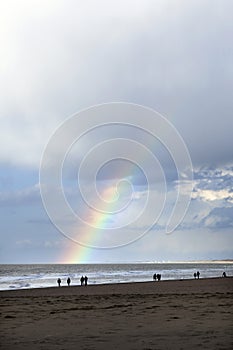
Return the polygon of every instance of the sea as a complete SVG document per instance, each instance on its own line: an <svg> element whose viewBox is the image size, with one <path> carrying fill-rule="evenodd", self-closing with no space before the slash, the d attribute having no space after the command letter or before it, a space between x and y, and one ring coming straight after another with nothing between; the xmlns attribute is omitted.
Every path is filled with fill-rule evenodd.
<svg viewBox="0 0 233 350"><path fill-rule="evenodd" d="M88 284L108 284L115 283L138 282L152 281L154 273L160 273L162 280L192 279L194 272L200 271L200 278L215 277L221 277L225 270L227 276L233 276L233 262L213 262L203 263L198 262L168 263L154 263L110 264L19 264L21 265L8 264L0 265L0 290L24 289L31 288L43 288L57 286L57 279L61 278L61 286L66 285L67 278L71 277L71 285L80 285L80 276L88 276Z"/></svg>

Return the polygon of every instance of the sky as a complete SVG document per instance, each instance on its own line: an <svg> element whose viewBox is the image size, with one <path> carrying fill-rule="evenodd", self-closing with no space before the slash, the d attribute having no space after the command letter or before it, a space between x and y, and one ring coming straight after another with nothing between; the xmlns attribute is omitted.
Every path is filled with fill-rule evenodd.
<svg viewBox="0 0 233 350"><path fill-rule="evenodd" d="M68 1L6 1L0 2L0 191L0 263L88 263L233 259L233 44L233 5L231 1L181 0ZM172 233L167 234L166 230L178 193L191 199L185 216ZM62 190L71 210L66 214L58 201L60 191L52 184L51 176L62 147L65 154L62 165ZM191 158L193 180L177 168L178 163L186 160L184 150L178 152L179 136L183 139ZM158 130L157 137L149 132L157 125L155 120L165 122L169 135ZM102 125L101 104L108 108L109 118L107 125ZM41 195L46 188L52 214L44 207ZM69 125L69 121L74 120L74 127L59 138L59 133ZM70 212L81 217L80 221L71 221ZM115 113L119 105L126 109L120 114ZM51 141L55 140L55 150L48 149ZM156 117L147 120L148 110ZM136 105L135 114L126 110ZM71 143L71 135L81 138ZM95 120L100 126L91 129ZM81 136L81 130L88 131Z"/></svg>

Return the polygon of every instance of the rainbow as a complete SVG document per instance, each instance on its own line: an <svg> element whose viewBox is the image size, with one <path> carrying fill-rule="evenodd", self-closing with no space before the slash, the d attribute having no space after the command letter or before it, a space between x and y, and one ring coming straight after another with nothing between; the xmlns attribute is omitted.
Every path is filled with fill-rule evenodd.
<svg viewBox="0 0 233 350"><path fill-rule="evenodd" d="M92 216L89 223L83 230L81 236L79 236L79 242L85 241L84 237L88 234L89 241L96 242L98 239L96 232L98 229L100 230L108 227L109 219L112 214L108 212L112 210L112 206L117 199L118 195L116 188L116 186L108 185L102 190L100 195L102 199L104 204L101 208L101 212L92 210ZM88 263L95 260L95 255L97 255L98 251L90 247L84 246L73 241L71 241L71 248L66 255L59 263L76 264Z"/></svg>
<svg viewBox="0 0 233 350"><path fill-rule="evenodd" d="M88 263L99 260L95 258L99 256L99 250L86 246L81 242L85 242L87 237L92 246L98 246L98 238L100 242L101 230L111 227L111 217L115 214L110 214L115 211L117 201L122 193L121 190L125 194L125 189L129 188L129 182L132 183L132 177L138 169L138 166L132 162L130 166L128 161L125 166L119 167L117 180L115 177L115 183L106 181L104 187L99 194L102 200L101 208L98 201L97 207L100 211L91 210L91 219L90 216L90 209L88 209L84 216L85 218L89 217L88 221L83 228L78 228L82 231L81 235L79 232L77 241L81 244L70 241L71 247L67 252L61 262L64 263L77 264ZM117 184L119 181L121 181L119 188ZM74 238L76 232L74 230ZM125 188L124 183L127 183Z"/></svg>

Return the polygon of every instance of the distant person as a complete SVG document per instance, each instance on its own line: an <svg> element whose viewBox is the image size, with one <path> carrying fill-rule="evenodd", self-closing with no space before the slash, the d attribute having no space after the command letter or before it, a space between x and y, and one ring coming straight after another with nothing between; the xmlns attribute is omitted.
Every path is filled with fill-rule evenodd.
<svg viewBox="0 0 233 350"><path fill-rule="evenodd" d="M198 279L199 279L200 275L200 272L198 270L196 274Z"/></svg>
<svg viewBox="0 0 233 350"><path fill-rule="evenodd" d="M84 278L85 286L87 286L88 277L86 275Z"/></svg>
<svg viewBox="0 0 233 350"><path fill-rule="evenodd" d="M156 272L153 276L153 280L156 281L157 277Z"/></svg>
<svg viewBox="0 0 233 350"><path fill-rule="evenodd" d="M222 275L222 277L224 277L225 279L226 275L226 272L224 271Z"/></svg>
<svg viewBox="0 0 233 350"><path fill-rule="evenodd" d="M161 279L161 274L157 274L157 280L160 281Z"/></svg>
<svg viewBox="0 0 233 350"><path fill-rule="evenodd" d="M67 279L67 285L70 286L71 280L69 276Z"/></svg>
<svg viewBox="0 0 233 350"><path fill-rule="evenodd" d="M57 281L59 288L61 284L61 279L59 278L58 277Z"/></svg>
<svg viewBox="0 0 233 350"><path fill-rule="evenodd" d="M85 280L83 276L80 278L81 286L83 286L84 280Z"/></svg>
<svg viewBox="0 0 233 350"><path fill-rule="evenodd" d="M194 271L194 279L196 279L197 275L196 271L195 273Z"/></svg>

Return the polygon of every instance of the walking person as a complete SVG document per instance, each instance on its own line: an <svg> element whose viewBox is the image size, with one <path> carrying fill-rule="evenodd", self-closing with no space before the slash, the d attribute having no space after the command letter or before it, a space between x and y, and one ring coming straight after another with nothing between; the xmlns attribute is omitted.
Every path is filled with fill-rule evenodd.
<svg viewBox="0 0 233 350"><path fill-rule="evenodd" d="M88 277L86 276L84 277L85 285L86 287L87 285Z"/></svg>
<svg viewBox="0 0 233 350"><path fill-rule="evenodd" d="M58 287L60 287L61 283L61 279L59 278L57 279Z"/></svg>
<svg viewBox="0 0 233 350"><path fill-rule="evenodd" d="M83 286L84 281L84 277L83 276L80 278L81 286Z"/></svg>

